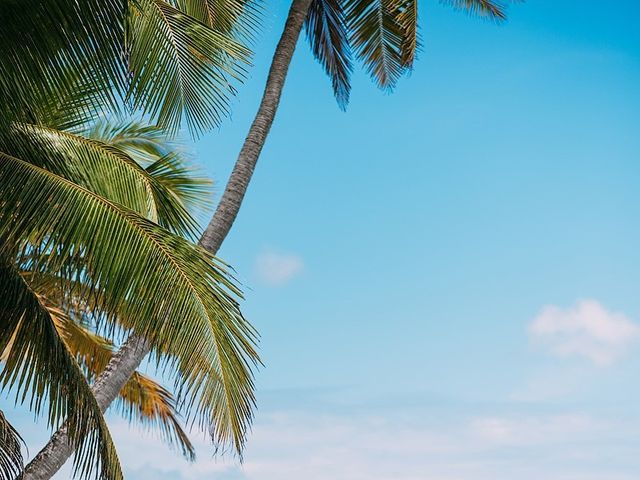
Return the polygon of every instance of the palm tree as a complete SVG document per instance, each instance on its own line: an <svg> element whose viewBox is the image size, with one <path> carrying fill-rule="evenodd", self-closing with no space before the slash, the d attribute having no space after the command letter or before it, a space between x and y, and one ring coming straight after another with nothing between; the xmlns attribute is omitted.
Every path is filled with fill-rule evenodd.
<svg viewBox="0 0 640 480"><path fill-rule="evenodd" d="M346 107L350 90L349 78L352 70L352 55L362 62L374 81L383 89L392 89L399 78L413 67L419 43L418 30L418 0L293 0L279 41L273 57L262 99L215 212L198 243L213 254L220 248L237 216L257 162L275 117L291 60L302 28L306 25L309 42L314 54L329 76L339 106ZM450 5L500 22L506 19L505 7L501 2L493 0L448 0ZM145 355L144 338L133 336L127 340L128 350L110 364L110 368L126 376L141 362ZM99 385L99 390L110 394L120 388L120 382L106 381Z"/></svg>
<svg viewBox="0 0 640 480"><path fill-rule="evenodd" d="M189 453L190 447L175 418L174 402L185 406L186 416L210 431L214 443L231 445L240 452L254 405L252 367L259 361L255 349L256 333L240 313L238 302L241 294L226 265L193 243L196 222L188 213L189 203L198 198L198 184L189 181L178 157L162 150L148 128L88 129L100 116L121 110L138 111L170 133L186 122L193 133L216 124L227 111L234 83L242 77L250 52L232 37L237 33L248 35L252 28L239 21L238 9L218 9L213 17L198 1L165 2L161 0L117 0L5 2L1 14L0 49L0 227L0 348L3 358L0 384L15 391L17 401L46 416L50 426L61 430L53 438L68 455L75 450L75 472L81 476L94 472L102 479L122 479L121 469L102 412L120 393L126 412L160 424ZM153 349L156 364L173 373L179 393L176 399L150 379L129 373L113 395L104 396L86 381L100 373L111 379L119 375L104 366L123 351L113 354L111 342L76 323L82 316L71 306L85 298L84 311L110 335L136 332L145 339L144 349ZM21 462L18 438L2 414L0 421L0 478L13 478ZM51 469L26 469L24 479L51 475ZM145 167L141 160L157 157Z"/></svg>
<svg viewBox="0 0 640 480"><path fill-rule="evenodd" d="M276 114L288 70L301 30L305 25L312 51L329 76L339 105L344 108L348 102L350 87L349 79L352 69L353 56L362 63L379 87L391 90L403 74L412 68L419 45L418 28L418 0L293 0L287 18L284 29L272 60L263 96L254 120L250 128L220 202L199 243L211 253L217 252L236 218L257 162ZM132 335L107 368L109 374L101 376L95 386L97 393L111 396L118 391L150 349L142 335ZM498 21L505 20L505 6L498 0L447 0L452 6ZM233 4L246 5L242 0L228 0ZM208 5L219 5L216 0L206 0Z"/></svg>

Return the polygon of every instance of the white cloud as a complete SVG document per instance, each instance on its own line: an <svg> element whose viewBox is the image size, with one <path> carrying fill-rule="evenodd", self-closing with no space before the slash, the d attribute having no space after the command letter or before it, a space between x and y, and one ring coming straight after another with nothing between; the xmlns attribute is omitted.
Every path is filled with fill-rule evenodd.
<svg viewBox="0 0 640 480"><path fill-rule="evenodd" d="M256 273L261 281L270 286L280 286L285 284L303 271L304 264L302 258L297 255L288 253L280 253L272 251L265 251L258 256L256 260Z"/></svg>
<svg viewBox="0 0 640 480"><path fill-rule="evenodd" d="M226 480L323 480L330 478L346 480L504 480L516 478L523 480L598 480L603 478L625 480L635 479L634 469L640 465L633 453L637 444L637 422L629 421L623 425L577 412L540 414L522 413L478 415L445 414L437 419L428 411L414 411L403 414L386 412L363 414L348 413L322 414L301 411L261 413L249 438L244 464L240 465L231 458L212 458L212 446L202 438L194 442L198 451L198 460L190 465L155 438L127 425L123 420L109 421L127 477L132 480L148 480L159 478L170 480L195 480L203 478ZM627 463L630 474L609 465L613 460ZM629 443L628 456L618 448L621 437ZM69 478L67 471L55 477L61 480ZM544 458L545 462L532 462L532 458Z"/></svg>
<svg viewBox="0 0 640 480"><path fill-rule="evenodd" d="M640 327L621 313L608 311L598 302L594 300L580 300L573 307L564 309L557 306L545 306L529 326L529 333L532 339L546 348L553 354L560 357L583 357L600 366L610 365L623 354L636 341L640 338Z"/></svg>

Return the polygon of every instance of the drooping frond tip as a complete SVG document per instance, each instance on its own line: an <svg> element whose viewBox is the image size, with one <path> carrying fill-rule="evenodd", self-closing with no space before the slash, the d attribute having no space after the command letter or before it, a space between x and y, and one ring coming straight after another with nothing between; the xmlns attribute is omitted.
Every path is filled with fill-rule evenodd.
<svg viewBox="0 0 640 480"><path fill-rule="evenodd" d="M21 446L24 442L18 433L8 421L0 409L0 480L13 480L17 478L23 467L23 459Z"/></svg>
<svg viewBox="0 0 640 480"><path fill-rule="evenodd" d="M313 54L320 63L331 80L334 94L340 108L345 110L348 103L351 89L350 80L352 69L351 48L349 44L349 37L345 11L341 0L314 0L311 5L305 21L306 34Z"/></svg>
<svg viewBox="0 0 640 480"><path fill-rule="evenodd" d="M0 383L4 387L10 386L16 393L16 401L22 402L29 401L33 413L40 414L46 402L49 426L57 429L66 417L65 424L76 453L74 459L74 474L81 476L93 475L102 480L119 480L123 478L118 458L109 432L99 407L79 366L64 346L48 310L14 266L7 262L6 251L0 251L0 298L13 301L0 303L0 351L4 352L8 349L0 375ZM7 219L0 212L0 218Z"/></svg>
<svg viewBox="0 0 640 480"><path fill-rule="evenodd" d="M464 10L472 14L492 20L500 22L505 21L507 17L506 14L507 4L505 1L493 0L441 0L441 3L448 4L457 9Z"/></svg>

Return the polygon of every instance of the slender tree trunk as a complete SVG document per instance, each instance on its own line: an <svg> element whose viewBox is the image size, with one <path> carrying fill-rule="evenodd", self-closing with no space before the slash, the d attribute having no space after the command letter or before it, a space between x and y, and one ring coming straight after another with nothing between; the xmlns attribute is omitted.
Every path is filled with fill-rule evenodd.
<svg viewBox="0 0 640 480"><path fill-rule="evenodd" d="M214 215L203 235L201 241L202 245L215 251L219 248L234 222L236 218L259 157L275 117L288 70L302 27L312 0L293 0L284 29L274 54L260 106L243 145L223 195Z"/></svg>
<svg viewBox="0 0 640 480"><path fill-rule="evenodd" d="M275 51L261 102L257 113L242 147L231 175L215 213L200 240L199 244L212 253L216 253L227 235L236 218L259 157L275 117L289 67L301 30L312 0L293 0L288 15L284 29ZM98 377L92 389L102 411L106 410L152 347L142 336L134 333L130 336L122 347L113 357L102 374ZM21 480L48 480L56 473L73 453L66 428L64 424L52 437L48 443L25 468Z"/></svg>

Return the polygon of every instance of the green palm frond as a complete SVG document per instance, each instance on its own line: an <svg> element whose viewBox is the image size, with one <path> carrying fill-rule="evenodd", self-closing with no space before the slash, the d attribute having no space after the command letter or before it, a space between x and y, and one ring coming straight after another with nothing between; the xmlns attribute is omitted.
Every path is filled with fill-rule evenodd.
<svg viewBox="0 0 640 480"><path fill-rule="evenodd" d="M166 131L145 122L118 117L116 118L104 119L93 123L81 133L87 137L108 144L124 152L142 166L146 166L165 156L183 151L185 147L177 138L167 136Z"/></svg>
<svg viewBox="0 0 640 480"><path fill-rule="evenodd" d="M253 42L260 27L260 21L263 11L262 0L176 0L176 4L179 9L219 32L232 35L249 43Z"/></svg>
<svg viewBox="0 0 640 480"><path fill-rule="evenodd" d="M65 417L65 425L75 446L74 469L75 474L85 476L95 473L103 480L122 479L122 474L114 446L98 405L79 366L67 351L56 329L49 312L15 268L9 264L7 256L0 256L0 328L0 349L5 357L0 379L3 388L10 388L16 390L16 401L23 403L28 400L32 410L37 414L41 412L44 402L48 402L48 421L50 426L56 428Z"/></svg>
<svg viewBox="0 0 640 480"><path fill-rule="evenodd" d="M80 2L64 0L52 0L45 2L38 0L8 0L3 2L0 14L0 51L1 65L0 96L3 100L0 105L0 122L17 118L26 119L45 97L50 96L52 92L63 92L76 86L68 75L68 65L73 65L77 73L91 78L104 89L123 89L125 72L122 56L124 49L124 22L127 10L127 0L84 0Z"/></svg>
<svg viewBox="0 0 640 480"><path fill-rule="evenodd" d="M255 349L256 333L241 315L236 299L240 293L221 263L204 250L169 232L123 207L107 200L61 177L18 158L0 154L0 234L10 249L27 239L34 245L41 245L46 256L36 261L37 271L44 270L72 279L85 274L88 289L101 289L105 298L100 308L106 316L115 312L131 319L133 328L154 343L158 351L167 352L179 365L183 395L197 410L185 412L213 422L212 435L216 443L231 444L240 452L255 404L252 367L259 361ZM84 270L80 272L70 271L71 259L82 254ZM205 358L210 366L210 371L203 374L199 359Z"/></svg>
<svg viewBox="0 0 640 480"><path fill-rule="evenodd" d="M23 458L21 448L23 441L19 434L8 421L0 409L0 480L11 480L18 478L19 474L23 467Z"/></svg>
<svg viewBox="0 0 640 480"><path fill-rule="evenodd" d="M186 165L180 155L170 153L146 167L146 171L154 180L157 187L154 192L154 196L161 221L161 225L170 230L191 239L196 239L196 233L199 229L197 219L204 216L197 214L206 212L211 205L211 197L210 193L212 183L204 177L198 176L198 171ZM196 212L193 217L189 212Z"/></svg>
<svg viewBox="0 0 640 480"><path fill-rule="evenodd" d="M218 125L222 118L228 114L230 98L235 94L234 83L242 79L245 73L244 69L249 63L250 51L228 35L219 32L162 0L140 0L132 5L127 32L127 39L129 54L129 64L132 74L129 96L135 108L157 120L159 127L175 132L184 119L192 134L197 135L203 130Z"/></svg>
<svg viewBox="0 0 640 480"><path fill-rule="evenodd" d="M344 110L348 104L351 87L350 78L352 67L351 53L345 13L343 9L343 2L339 0L313 0L305 21L306 34L313 53L331 79L334 94L340 108Z"/></svg>
<svg viewBox="0 0 640 480"><path fill-rule="evenodd" d="M175 153L167 153L165 157L158 158L148 155L154 161L146 169L119 147L89 137L39 125L15 124L10 134L0 138L0 144L5 152L21 158L27 158L32 163L59 175L106 198L129 208L172 231L193 238L198 232L198 223L189 210L206 209L211 183L205 178L192 175L194 171L185 165L183 157ZM161 140L154 138L159 146Z"/></svg>
<svg viewBox="0 0 640 480"><path fill-rule="evenodd" d="M350 42L354 50L356 57L362 61L367 71L380 88L387 89L393 89L401 75L406 71L403 59L404 31L398 21L397 0L346 0L346 12L351 35Z"/></svg>
<svg viewBox="0 0 640 480"><path fill-rule="evenodd" d="M506 8L507 6L505 1L487 0L441 0L442 3L449 4L458 9L465 10L472 14L474 14L494 20L498 21L502 21L506 20Z"/></svg>
<svg viewBox="0 0 640 480"><path fill-rule="evenodd" d="M183 153L184 147L173 139L169 139L163 130L134 121L100 121L85 133L86 137L111 145L127 155L144 167L149 175L166 189L162 196L160 189L156 188L156 208L161 212L165 209L175 209L174 203L171 199L161 200L164 195L176 196L189 212L206 212L211 206L211 190L212 182L201 174L199 170L189 165L187 156ZM177 223L168 221L160 224L180 234L187 232L187 228L177 229L171 226ZM168 217L168 212L159 214L162 219Z"/></svg>

